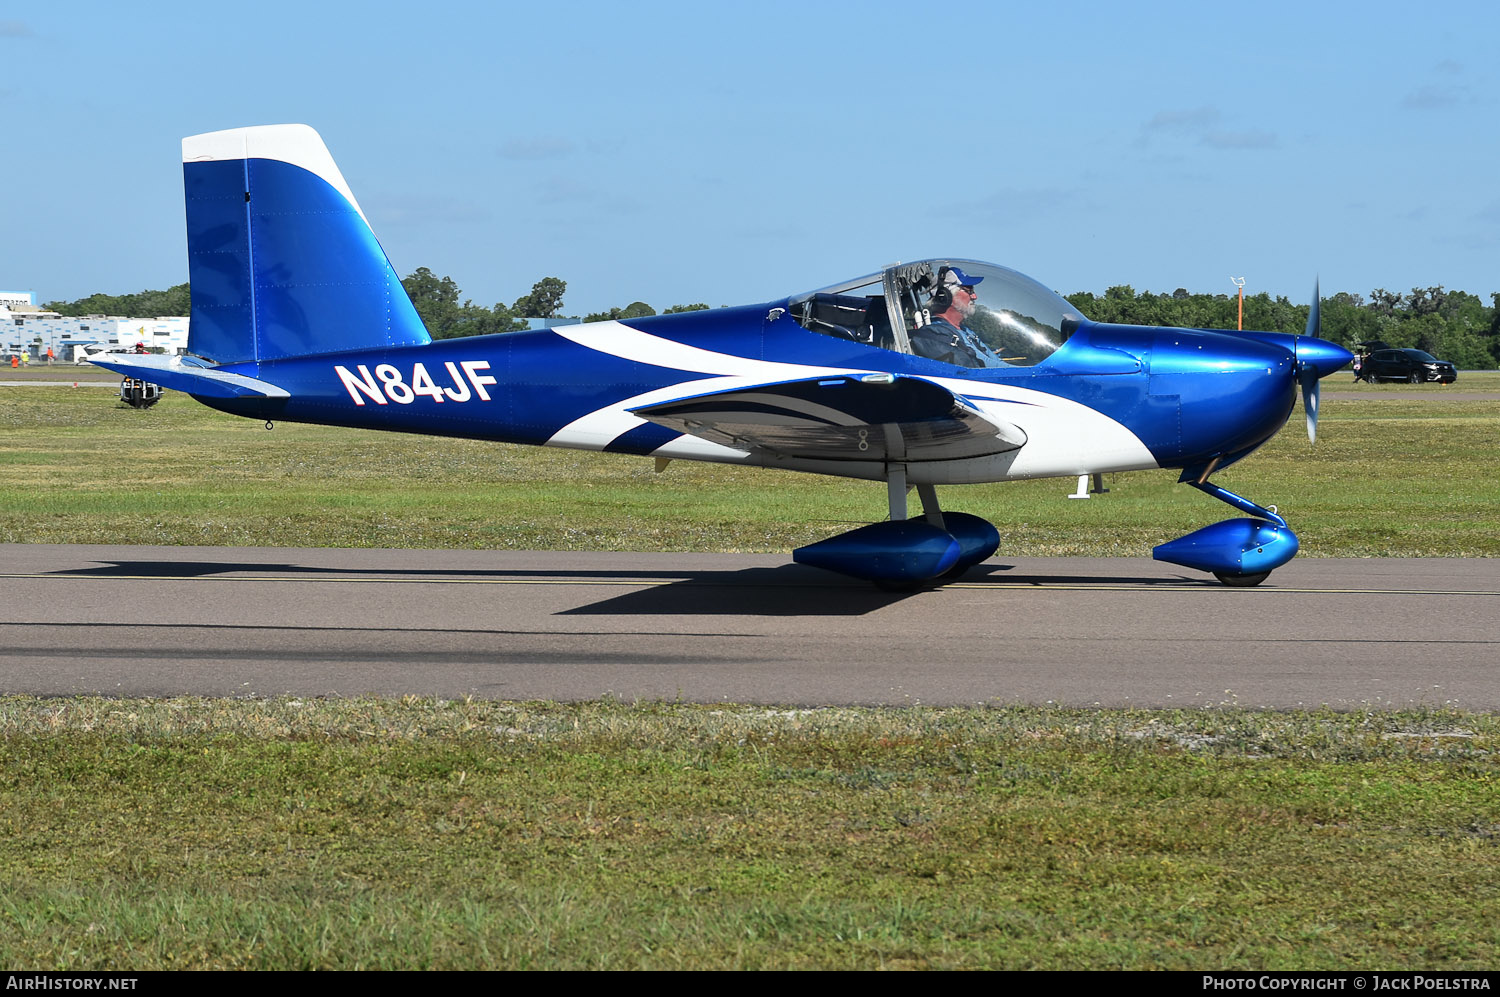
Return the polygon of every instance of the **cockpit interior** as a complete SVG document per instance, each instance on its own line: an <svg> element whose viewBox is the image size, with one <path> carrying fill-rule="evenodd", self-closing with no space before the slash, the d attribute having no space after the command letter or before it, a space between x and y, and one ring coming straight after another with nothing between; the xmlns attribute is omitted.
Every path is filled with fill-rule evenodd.
<svg viewBox="0 0 1500 997"><path fill-rule="evenodd" d="M1063 298L1028 276L1007 268L977 261L933 259L889 267L880 272L794 297L790 302L791 316L807 330L888 350L916 355L970 369L1035 366L1049 358L1085 318Z"/></svg>

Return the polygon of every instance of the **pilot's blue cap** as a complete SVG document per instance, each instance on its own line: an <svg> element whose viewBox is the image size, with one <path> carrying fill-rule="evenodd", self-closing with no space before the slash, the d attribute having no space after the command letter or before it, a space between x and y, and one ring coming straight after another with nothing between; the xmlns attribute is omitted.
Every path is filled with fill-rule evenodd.
<svg viewBox="0 0 1500 997"><path fill-rule="evenodd" d="M958 268L949 266L944 279L944 284L954 286L975 286L985 278L969 276Z"/></svg>

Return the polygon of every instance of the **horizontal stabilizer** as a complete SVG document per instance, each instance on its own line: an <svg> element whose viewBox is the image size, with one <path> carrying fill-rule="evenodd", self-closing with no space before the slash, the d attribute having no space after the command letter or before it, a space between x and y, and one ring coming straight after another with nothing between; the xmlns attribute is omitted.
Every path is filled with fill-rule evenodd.
<svg viewBox="0 0 1500 997"><path fill-rule="evenodd" d="M92 363L129 377L143 380L200 397L227 398L289 398L289 392L273 384L243 375L198 365L181 357L157 355L111 354L108 360L94 359Z"/></svg>
<svg viewBox="0 0 1500 997"><path fill-rule="evenodd" d="M990 418L941 385L925 379L888 374L801 379L709 393L632 409L633 414L665 427L734 448L802 458L834 460L922 461L980 457L1017 449L1026 443L1025 433L1016 426Z"/></svg>

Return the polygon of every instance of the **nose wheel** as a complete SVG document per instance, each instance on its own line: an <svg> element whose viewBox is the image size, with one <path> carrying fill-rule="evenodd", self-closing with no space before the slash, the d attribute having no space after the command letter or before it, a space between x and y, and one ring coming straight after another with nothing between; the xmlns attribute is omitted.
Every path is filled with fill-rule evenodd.
<svg viewBox="0 0 1500 997"><path fill-rule="evenodd" d="M1270 575L1271 571L1265 571L1248 574L1232 574L1217 571L1213 574L1222 584L1232 587L1251 587L1259 585Z"/></svg>

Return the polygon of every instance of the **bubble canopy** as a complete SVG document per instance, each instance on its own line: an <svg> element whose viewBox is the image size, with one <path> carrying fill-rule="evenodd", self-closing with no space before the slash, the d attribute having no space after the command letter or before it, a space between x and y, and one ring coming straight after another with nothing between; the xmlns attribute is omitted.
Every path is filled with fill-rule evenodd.
<svg viewBox="0 0 1500 997"><path fill-rule="evenodd" d="M900 352L920 355L970 369L1036 365L1052 354L1085 317L1055 292L1022 273L999 265L964 259L929 259L901 265L790 298L789 311L808 330Z"/></svg>

